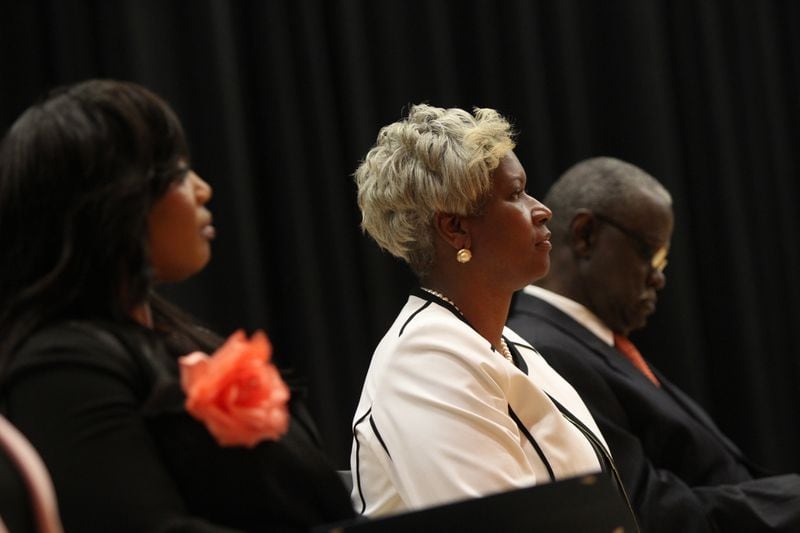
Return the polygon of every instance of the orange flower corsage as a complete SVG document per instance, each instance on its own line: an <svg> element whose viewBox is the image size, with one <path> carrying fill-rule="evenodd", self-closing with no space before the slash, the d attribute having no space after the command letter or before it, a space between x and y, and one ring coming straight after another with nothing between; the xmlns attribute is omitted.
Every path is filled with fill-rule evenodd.
<svg viewBox="0 0 800 533"><path fill-rule="evenodd" d="M236 332L211 356L201 352L194 352L179 359L182 387L186 395L185 407L190 414L204 424L220 445L253 447L263 440L278 440L287 430L289 421L288 402L290 394L276 367L270 362L272 348L266 334L261 331L256 331L249 340L242 330Z"/></svg>

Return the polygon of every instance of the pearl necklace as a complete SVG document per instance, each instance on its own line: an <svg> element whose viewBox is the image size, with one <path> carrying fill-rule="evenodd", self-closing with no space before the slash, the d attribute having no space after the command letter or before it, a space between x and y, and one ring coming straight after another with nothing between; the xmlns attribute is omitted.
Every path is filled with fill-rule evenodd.
<svg viewBox="0 0 800 533"><path fill-rule="evenodd" d="M438 298L446 302L455 308L462 317L464 316L460 309L458 307L453 301L443 294L437 291L425 287L421 287L422 290L437 297Z"/></svg>
<svg viewBox="0 0 800 533"><path fill-rule="evenodd" d="M449 298L440 292L435 290L424 287L421 287L422 290L448 303L463 317L464 315L455 303ZM510 350L504 338L501 337L501 348L499 351L507 360L513 364L513 358L511 354Z"/></svg>
<svg viewBox="0 0 800 533"><path fill-rule="evenodd" d="M509 348L504 338L501 337L501 343L502 353L507 360L513 364L513 358Z"/></svg>

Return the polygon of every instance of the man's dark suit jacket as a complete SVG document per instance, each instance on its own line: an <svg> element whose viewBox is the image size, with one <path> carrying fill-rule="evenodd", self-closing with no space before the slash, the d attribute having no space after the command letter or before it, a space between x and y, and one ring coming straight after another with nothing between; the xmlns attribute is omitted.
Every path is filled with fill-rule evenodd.
<svg viewBox="0 0 800 533"><path fill-rule="evenodd" d="M545 358L578 392L593 414L610 448L643 530L647 532L684 532L729 531L742 532L775 531L800 532L800 477L794 474L757 478L759 472L733 443L721 433L705 411L654 368L662 387L657 388L623 356L569 316L543 300L522 292L516 295L508 323L509 327L533 344Z"/></svg>

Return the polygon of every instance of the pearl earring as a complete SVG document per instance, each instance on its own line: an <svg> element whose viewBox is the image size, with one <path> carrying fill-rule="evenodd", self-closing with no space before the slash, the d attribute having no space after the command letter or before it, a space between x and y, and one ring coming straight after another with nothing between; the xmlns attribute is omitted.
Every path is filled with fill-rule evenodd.
<svg viewBox="0 0 800 533"><path fill-rule="evenodd" d="M470 250L465 248L461 248L457 253L456 258L458 262L463 264L468 262L472 259L472 254Z"/></svg>

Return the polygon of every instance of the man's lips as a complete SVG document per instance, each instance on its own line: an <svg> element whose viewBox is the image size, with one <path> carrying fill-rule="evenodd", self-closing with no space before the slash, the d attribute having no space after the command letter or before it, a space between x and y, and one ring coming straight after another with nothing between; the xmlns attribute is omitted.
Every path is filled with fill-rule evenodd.
<svg viewBox="0 0 800 533"><path fill-rule="evenodd" d="M654 313L656 309L656 299L646 299L642 301L642 305L646 311L648 315Z"/></svg>

